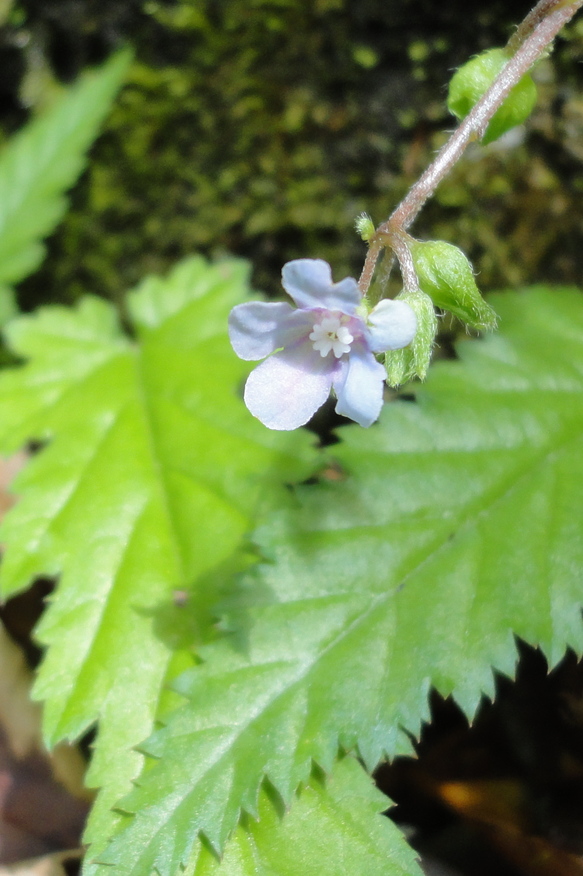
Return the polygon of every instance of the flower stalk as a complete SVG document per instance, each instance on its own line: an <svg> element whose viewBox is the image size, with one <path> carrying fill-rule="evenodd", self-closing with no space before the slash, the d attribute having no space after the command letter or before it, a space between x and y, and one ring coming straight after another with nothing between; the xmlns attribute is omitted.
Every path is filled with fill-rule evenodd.
<svg viewBox="0 0 583 876"><path fill-rule="evenodd" d="M392 248L399 262L405 283L411 281L408 261L402 246L403 236L435 189L456 164L469 144L481 138L493 117L515 86L545 52L559 32L583 5L583 0L541 0L527 16L509 42L507 48L514 53L492 84L478 101L441 149L434 160L412 187L387 221L378 226L375 234L371 239L369 249L359 281L359 287L363 297L367 294L379 255L387 244Z"/></svg>

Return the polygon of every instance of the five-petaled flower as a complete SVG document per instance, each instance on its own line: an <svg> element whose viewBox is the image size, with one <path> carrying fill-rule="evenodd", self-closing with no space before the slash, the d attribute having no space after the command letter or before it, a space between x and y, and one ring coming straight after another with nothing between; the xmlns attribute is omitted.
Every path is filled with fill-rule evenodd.
<svg viewBox="0 0 583 876"><path fill-rule="evenodd" d="M251 372L246 383L244 398L250 412L271 429L292 430L306 423L333 390L337 398L336 411L364 426L369 426L378 418L382 405L385 370L373 354L407 347L416 333L416 317L411 307L403 301L383 300L366 316L356 280L349 278L333 284L330 266L322 260L300 259L285 264L282 273L282 285L298 307L294 309L289 303L250 302L236 306L229 317L229 334L234 351L244 360L256 360L269 357Z"/></svg>

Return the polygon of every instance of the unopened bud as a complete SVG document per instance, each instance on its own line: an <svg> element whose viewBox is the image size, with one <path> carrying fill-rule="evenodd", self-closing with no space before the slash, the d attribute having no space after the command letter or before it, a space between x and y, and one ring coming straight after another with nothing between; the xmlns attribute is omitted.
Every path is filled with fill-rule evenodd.
<svg viewBox="0 0 583 876"><path fill-rule="evenodd" d="M497 323L497 314L482 297L476 284L470 262L462 251L453 245L442 241L414 241L410 247L420 287L432 300L435 305L454 314L470 327L481 331L493 330Z"/></svg>
<svg viewBox="0 0 583 876"><path fill-rule="evenodd" d="M366 213L363 212L356 218L355 223L356 230L364 241L368 241L375 235L375 227L370 216Z"/></svg>
<svg viewBox="0 0 583 876"><path fill-rule="evenodd" d="M464 118L492 84L507 63L509 58L504 49L494 48L474 57L456 71L450 83L447 103L450 112L460 119ZM494 141L514 126L521 124L527 119L535 105L537 97L536 87L530 75L526 74L512 89L502 105L493 116L482 139L484 144Z"/></svg>
<svg viewBox="0 0 583 876"><path fill-rule="evenodd" d="M437 332L437 320L432 300L428 295L419 291L403 291L394 299L406 302L414 310L417 320L417 330L414 338L407 347L387 352L385 356L385 366L387 373L387 383L391 386L399 386L417 377L424 379L430 362L435 336Z"/></svg>

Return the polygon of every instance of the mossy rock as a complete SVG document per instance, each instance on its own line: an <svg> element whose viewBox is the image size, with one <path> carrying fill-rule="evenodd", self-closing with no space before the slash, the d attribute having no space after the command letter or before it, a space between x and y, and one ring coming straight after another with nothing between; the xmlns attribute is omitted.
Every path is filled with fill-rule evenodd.
<svg viewBox="0 0 583 876"><path fill-rule="evenodd" d="M20 294L26 306L47 298L69 300L88 290L117 300L147 272L164 270L180 256L196 251L218 257L226 251L252 259L256 285L276 292L282 263L297 256L323 257L332 263L336 278L359 272L365 247L353 228L354 218L364 209L380 222L428 163L445 129L453 127L443 99L451 69L478 51L504 42L524 11L523 2L491 2L487 10L468 17L464 0L435 5L434 0L362 0L358 5L345 0L259 0L243 5L238 0L162 2L75 0L75 16L70 14L71 0L22 1L12 31L29 34L44 50L48 66L64 78L126 38L134 43L138 57L87 172L73 195L73 208L52 242L44 269L24 284ZM580 232L565 181L575 190L581 176L579 160L560 144L562 116L550 111L557 89L551 77L529 129L528 140L516 148L490 150L461 163L422 215L413 233L461 244L479 270L481 288L535 279L534 268L563 281L572 279L571 237ZM580 78L567 43L557 56L569 88ZM557 224L544 221L550 195ZM528 245L538 229L544 244Z"/></svg>

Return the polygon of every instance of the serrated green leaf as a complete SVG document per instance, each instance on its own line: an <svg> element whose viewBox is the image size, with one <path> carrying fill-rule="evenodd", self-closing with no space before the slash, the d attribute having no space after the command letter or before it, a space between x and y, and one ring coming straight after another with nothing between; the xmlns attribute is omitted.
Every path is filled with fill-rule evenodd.
<svg viewBox="0 0 583 876"><path fill-rule="evenodd" d="M379 425L368 430L347 427L334 451L348 475L345 481L301 489L302 508L271 519L260 534L261 549L270 560L251 576L232 619L240 635L214 644L207 653L208 663L183 675L177 688L191 700L146 745L155 760L120 806L136 814L106 852L114 873L135 876L156 869L165 876L186 860L199 830L219 849L235 825L240 809L255 813L259 783L266 774L285 801L308 775L313 759L327 772L332 766L338 745L357 750L370 769L383 757L410 750L403 728L415 734L428 714L427 693L432 684L445 695L452 693L470 716L483 694L494 694L492 667L512 674L517 656L513 634L542 647L554 664L569 646L582 651L583 541L580 536L583 503L583 296L577 290L535 290L525 294L509 294L496 298L502 332L458 345L459 361L438 363L415 403L402 401L387 406Z"/></svg>
<svg viewBox="0 0 583 876"><path fill-rule="evenodd" d="M60 97L50 109L20 130L8 143L0 155L0 284L15 284L36 269L41 262L45 251L42 241L58 224L67 207L65 193L78 177L85 164L86 152L98 133L99 128L124 77L131 55L125 50L115 55L99 69L86 74Z"/></svg>
<svg viewBox="0 0 583 876"><path fill-rule="evenodd" d="M510 58L503 48L492 48L472 58L456 71L449 85L448 100L448 110L459 119L463 119L493 83ZM493 116L482 139L482 144L487 144L497 139L513 127L523 123L533 110L537 99L537 89L530 75L526 73L512 89L502 105Z"/></svg>
<svg viewBox="0 0 583 876"><path fill-rule="evenodd" d="M312 468L309 433L277 434L263 428L246 410L236 390L248 369L232 352L226 334L227 314L247 293L247 268L235 261L211 267L197 257L180 264L166 280L150 279L129 299L139 342L134 345L121 330L112 305L87 297L75 310L52 306L8 324L7 336L13 351L29 361L24 367L0 373L0 448L7 453L31 438L50 441L19 476L14 488L21 500L5 518L0 536L6 547L0 574L4 598L26 587L36 575L60 575L59 585L37 633L48 649L35 686L35 697L45 700L44 731L48 743L77 737L99 719L99 734L89 776L91 784L108 786L96 811L109 823L109 807L139 769L142 757L131 749L151 730L170 656L176 644L163 629L164 618L172 611L172 590L186 590L194 597L213 570L243 567L239 552L257 509L279 497L283 482L305 477ZM100 834L103 826L94 812L91 836Z"/></svg>
<svg viewBox="0 0 583 876"><path fill-rule="evenodd" d="M390 801L375 789L371 781L353 759L347 758L336 765L332 776L325 784L315 776L293 802L288 812L282 814L280 802L263 789L260 795L258 823L247 817L229 842L221 861L199 842L196 848L196 863L188 866L184 876L340 876L422 876L414 855L402 834L387 817L379 817L379 813L390 806Z"/></svg>

